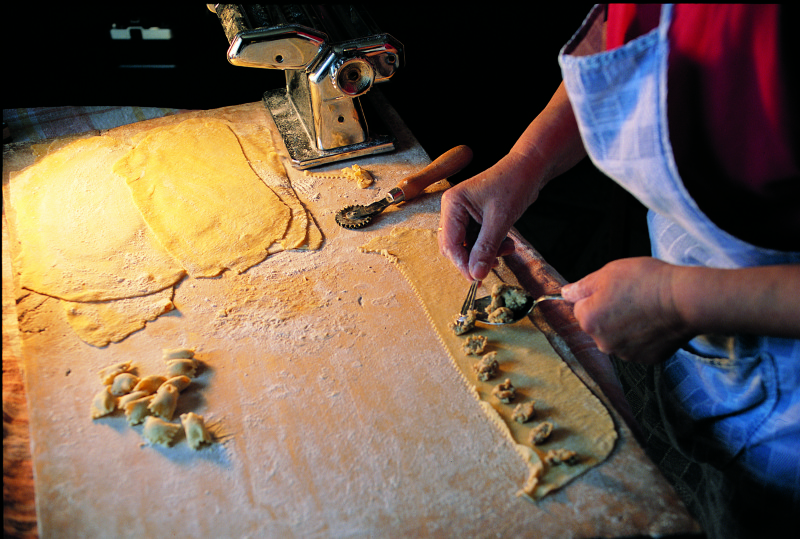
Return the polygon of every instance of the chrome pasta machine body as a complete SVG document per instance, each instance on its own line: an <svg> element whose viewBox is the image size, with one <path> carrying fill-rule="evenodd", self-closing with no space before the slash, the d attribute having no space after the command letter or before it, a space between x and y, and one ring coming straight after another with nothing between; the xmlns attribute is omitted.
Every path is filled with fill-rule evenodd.
<svg viewBox="0 0 800 539"><path fill-rule="evenodd" d="M374 85L392 77L403 61L403 45L388 34L381 33L368 13L362 7L340 4L312 5L208 4L209 9L216 13L230 44L226 57L231 64L239 66L284 70L286 79L286 87L264 93L263 101L273 118L284 141L295 168L302 169L351 158L390 151L395 148L395 137L379 118L361 99Z"/></svg>

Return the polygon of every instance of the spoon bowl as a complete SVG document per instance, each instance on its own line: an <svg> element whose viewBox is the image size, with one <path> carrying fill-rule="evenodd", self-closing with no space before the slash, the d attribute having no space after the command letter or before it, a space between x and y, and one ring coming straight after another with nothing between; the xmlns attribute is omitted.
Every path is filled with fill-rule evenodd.
<svg viewBox="0 0 800 539"><path fill-rule="evenodd" d="M515 323L526 316L541 302L549 300L565 300L561 295L544 295L535 299L529 296L526 302L521 307L511 310L512 314L512 318L501 322L495 321L489 322L488 318L491 313L487 313L486 310L491 304L492 300L491 296L486 296L481 298L477 298L474 302L474 308L477 313L476 317L479 322L489 325L503 325Z"/></svg>

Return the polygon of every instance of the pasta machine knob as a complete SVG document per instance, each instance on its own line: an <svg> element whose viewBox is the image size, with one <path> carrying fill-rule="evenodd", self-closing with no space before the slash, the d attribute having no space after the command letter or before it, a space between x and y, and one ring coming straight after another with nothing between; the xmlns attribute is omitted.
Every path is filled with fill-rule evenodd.
<svg viewBox="0 0 800 539"><path fill-rule="evenodd" d="M372 64L362 57L357 56L341 58L334 63L331 69L332 84L344 94L350 97L355 97L365 94L372 86L375 76L375 71Z"/></svg>

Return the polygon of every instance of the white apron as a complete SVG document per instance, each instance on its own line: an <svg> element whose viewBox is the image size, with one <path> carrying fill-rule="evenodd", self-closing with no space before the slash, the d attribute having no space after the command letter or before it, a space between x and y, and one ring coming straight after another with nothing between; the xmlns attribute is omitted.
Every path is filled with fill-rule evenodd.
<svg viewBox="0 0 800 539"><path fill-rule="evenodd" d="M559 57L563 78L587 152L596 166L647 206L653 256L671 264L725 268L800 263L800 253L769 250L748 244L720 229L704 215L685 188L677 170L669 139L666 94L667 87L668 33L673 6L664 5L658 27L614 50L582 55L582 42L591 40L592 26L603 21L604 7L596 6L570 41L562 48ZM727 475L725 488L737 491L722 495L726 505L738 509L740 490L746 490L749 498L773 500L790 511L800 509L800 341L757 336L736 335L723 337L699 336L663 364L651 370L655 397L670 442L693 461L710 463ZM752 514L753 506L741 509Z"/></svg>

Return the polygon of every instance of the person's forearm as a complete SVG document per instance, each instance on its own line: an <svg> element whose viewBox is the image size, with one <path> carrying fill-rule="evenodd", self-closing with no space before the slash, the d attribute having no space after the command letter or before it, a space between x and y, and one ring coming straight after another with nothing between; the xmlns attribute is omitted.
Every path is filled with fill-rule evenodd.
<svg viewBox="0 0 800 539"><path fill-rule="evenodd" d="M575 117L563 81L545 108L528 127L512 148L509 153L525 162L525 168L532 173L532 180L539 182L538 188L541 189L547 182L570 169L587 155L582 142Z"/></svg>
<svg viewBox="0 0 800 539"><path fill-rule="evenodd" d="M745 333L795 338L800 338L800 265L781 265L727 270L695 267L674 267L670 298L678 312L693 334L714 333L730 334L735 333Z"/></svg>

